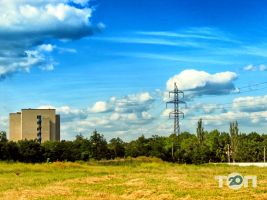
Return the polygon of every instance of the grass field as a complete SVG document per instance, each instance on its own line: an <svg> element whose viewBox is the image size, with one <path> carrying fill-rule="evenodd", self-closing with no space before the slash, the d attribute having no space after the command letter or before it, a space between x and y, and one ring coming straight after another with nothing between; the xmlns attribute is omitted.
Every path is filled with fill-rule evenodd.
<svg viewBox="0 0 267 200"><path fill-rule="evenodd" d="M125 199L148 199L152 200L163 199L169 200L174 199L267 199L267 168L251 167L242 167L210 164L204 165L181 165L163 162L155 159L142 161L142 158L134 160L95 163L91 162L87 163L78 163L60 162L44 164L0 163L0 199L54 199L93 199L91 200L106 199L116 200ZM229 189L225 184L223 188L218 188L218 183L214 177L218 175L227 175L233 172L237 172L243 175L257 175L258 181L257 188L243 188L239 190L235 190Z"/></svg>

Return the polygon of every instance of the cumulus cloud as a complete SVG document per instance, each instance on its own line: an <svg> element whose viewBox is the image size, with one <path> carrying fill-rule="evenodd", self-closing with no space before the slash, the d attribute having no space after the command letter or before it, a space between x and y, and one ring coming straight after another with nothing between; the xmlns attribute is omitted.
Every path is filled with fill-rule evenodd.
<svg viewBox="0 0 267 200"><path fill-rule="evenodd" d="M60 114L62 123L63 122L70 122L77 119L79 120L84 119L87 117L88 113L87 114L86 110L82 109L73 108L69 106L63 106L57 107L49 105L43 105L38 107L40 109L56 109L57 114Z"/></svg>
<svg viewBox="0 0 267 200"><path fill-rule="evenodd" d="M123 131L128 133L133 132L141 125L143 126L149 124L153 122L155 118L151 115L151 109L155 101L155 97L154 97L148 92L143 92L136 94L132 94L122 97L112 97L106 101L99 101L95 102L92 106L86 109L81 109L75 108L68 106L59 106L45 105L38 107L41 109L56 109L57 113L61 115L62 126L62 137L67 138L73 137L77 134L93 131L95 129L105 132L115 134Z"/></svg>
<svg viewBox="0 0 267 200"><path fill-rule="evenodd" d="M147 92L142 92L144 93L135 94L131 94L120 98L112 97L107 101L97 101L93 106L89 108L89 111L95 113L107 112L128 113L136 112L140 113L143 111L147 111L150 107L151 103L154 102L154 98Z"/></svg>
<svg viewBox="0 0 267 200"><path fill-rule="evenodd" d="M102 101L98 101L98 103L97 101L91 109L88 109L92 112L96 113L107 112L108 110L108 104L106 102Z"/></svg>
<svg viewBox="0 0 267 200"><path fill-rule="evenodd" d="M216 116L212 115L199 116L205 121L205 122L208 126L208 124L219 125L225 124L225 123L233 121L237 121L244 126L255 126L255 124L259 125L261 123L266 123L267 119L267 111L253 112L254 113L247 112L243 112L229 111L225 113L217 114Z"/></svg>
<svg viewBox="0 0 267 200"><path fill-rule="evenodd" d="M256 71L257 69L257 67L253 65L251 65L251 64L246 66L242 69L245 71Z"/></svg>
<svg viewBox="0 0 267 200"><path fill-rule="evenodd" d="M237 89L234 84L234 82L237 78L238 77L236 73L227 71L213 74L208 73L204 71L200 71L192 69L188 69L190 70L185 70L178 74L170 78L167 82L166 87L167 85L167 90L173 90L175 81L179 89L186 91L187 91L188 95L189 93L193 96L210 95L217 95L228 94L237 90Z"/></svg>
<svg viewBox="0 0 267 200"><path fill-rule="evenodd" d="M101 130L110 132L114 133L123 131L127 130L128 133L133 131L137 129L141 125L145 125L151 123L154 119L150 112L155 99L149 92L143 92L136 94L132 94L122 97L112 97L106 101L100 101L96 102L93 106L88 109L89 113L88 117L82 121L79 126L86 130L94 128L100 128ZM90 116L94 113L94 117ZM95 114L99 113L99 115Z"/></svg>
<svg viewBox="0 0 267 200"><path fill-rule="evenodd" d="M267 69L267 67L263 64L258 65L260 66L256 66L251 64L249 65L248 65L244 67L243 68L244 71L266 71Z"/></svg>
<svg viewBox="0 0 267 200"><path fill-rule="evenodd" d="M263 111L267 110L267 95L263 96L251 96L235 98L233 101L233 109L238 110L244 112L256 112Z"/></svg>
<svg viewBox="0 0 267 200"><path fill-rule="evenodd" d="M0 0L0 73L0 79L3 79L7 76L20 71L28 72L32 67L37 66L43 69L47 69L52 70L54 65L53 59L45 54L53 51L56 47L52 44L46 43L46 41L55 40L72 40L93 34L93 29L90 20L93 10L87 6L89 1L83 0L57 0L59 1L51 0ZM82 6L76 6L70 3L74 3Z"/></svg>

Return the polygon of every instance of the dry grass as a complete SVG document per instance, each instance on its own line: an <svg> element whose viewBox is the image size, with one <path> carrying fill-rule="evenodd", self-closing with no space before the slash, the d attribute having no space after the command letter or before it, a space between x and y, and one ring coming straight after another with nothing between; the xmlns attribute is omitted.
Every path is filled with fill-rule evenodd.
<svg viewBox="0 0 267 200"><path fill-rule="evenodd" d="M12 200L17 199L25 200L40 199L65 199L96 200L96 199L119 200L127 200L144 199L148 200L201 199L208 199L212 200L217 199L267 199L267 168L249 167L243 167L220 165L202 165L198 166L192 165L180 165L162 162L155 160L148 161L140 159L139 160L124 161L115 162L87 163L63 163L41 164L0 163L0 199L8 199ZM258 175L258 188L245 188L235 191L230 189L226 186L222 188L218 188L218 184L214 177L218 175L227 175L233 172L238 172L244 175Z"/></svg>

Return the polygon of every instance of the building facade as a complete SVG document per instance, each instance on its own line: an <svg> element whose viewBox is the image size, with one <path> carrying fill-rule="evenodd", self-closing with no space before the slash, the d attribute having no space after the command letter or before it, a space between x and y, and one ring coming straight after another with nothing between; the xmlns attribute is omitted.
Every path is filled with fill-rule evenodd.
<svg viewBox="0 0 267 200"><path fill-rule="evenodd" d="M60 141L60 115L57 115L55 109L22 109L21 112L14 113L10 113L9 120L9 139L15 141L26 139L36 139L40 142L51 141Z"/></svg>

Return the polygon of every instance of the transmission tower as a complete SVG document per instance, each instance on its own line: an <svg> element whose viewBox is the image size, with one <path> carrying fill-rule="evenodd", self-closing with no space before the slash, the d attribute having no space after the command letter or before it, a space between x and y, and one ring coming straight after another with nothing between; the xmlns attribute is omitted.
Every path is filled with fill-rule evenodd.
<svg viewBox="0 0 267 200"><path fill-rule="evenodd" d="M182 100L184 97L184 92L178 89L178 88L175 82L174 85L174 90L170 91L169 92L169 97L170 99L172 94L173 98L173 99L169 100L171 101L166 102L166 109L168 105L169 104L173 104L174 110L169 113L169 117L170 119L174 119L174 134L179 135L180 133L180 125L179 120L180 122L180 117L181 115L183 119L184 117L184 113L179 110L179 104L187 104ZM180 98L180 94L182 95L181 100Z"/></svg>

